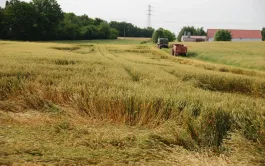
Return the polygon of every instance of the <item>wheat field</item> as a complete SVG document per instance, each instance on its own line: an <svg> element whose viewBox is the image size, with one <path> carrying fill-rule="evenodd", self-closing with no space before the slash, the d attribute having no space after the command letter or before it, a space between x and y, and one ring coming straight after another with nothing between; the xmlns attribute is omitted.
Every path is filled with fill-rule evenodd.
<svg viewBox="0 0 265 166"><path fill-rule="evenodd" d="M265 165L265 74L264 69L265 43L187 43L189 50L188 58L178 57L172 57L169 50L158 50L154 44L133 39L121 39L114 41L76 41L54 42L20 42L0 41L0 165L176 165Z"/></svg>

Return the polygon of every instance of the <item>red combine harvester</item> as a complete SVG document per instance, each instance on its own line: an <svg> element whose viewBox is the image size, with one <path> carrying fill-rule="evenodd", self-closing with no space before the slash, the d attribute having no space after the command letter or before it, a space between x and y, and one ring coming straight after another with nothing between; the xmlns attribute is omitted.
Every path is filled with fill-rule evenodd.
<svg viewBox="0 0 265 166"><path fill-rule="evenodd" d="M186 56L187 56L187 47L182 44L173 44L172 51L172 55L175 56L181 55Z"/></svg>

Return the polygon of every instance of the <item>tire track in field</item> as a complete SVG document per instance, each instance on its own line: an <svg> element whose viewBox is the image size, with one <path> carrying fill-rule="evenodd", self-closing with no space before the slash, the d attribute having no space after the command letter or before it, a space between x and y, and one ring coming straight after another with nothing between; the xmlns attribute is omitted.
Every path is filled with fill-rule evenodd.
<svg viewBox="0 0 265 166"><path fill-rule="evenodd" d="M117 65L121 67L128 75L130 77L131 81L135 82L139 82L141 77L141 74L138 70L138 72L134 70L131 66L126 63L122 63L119 59L123 59L128 62L131 63L133 63L129 61L129 60L123 57L116 55L115 54L110 52L110 51L107 47L105 44L105 49L106 53L105 55L107 54L112 56L113 60L115 61Z"/></svg>
<svg viewBox="0 0 265 166"><path fill-rule="evenodd" d="M122 56L118 56L117 54L110 52L112 51L108 49L106 45L106 49L108 52L110 54L117 58L121 58L129 62L136 64L144 65L148 64L146 65L162 66L174 66L171 64L155 63L160 61L157 60L155 59L149 59L145 57L145 59L153 61L154 62L150 62L138 61L129 59Z"/></svg>
<svg viewBox="0 0 265 166"><path fill-rule="evenodd" d="M98 50L101 55L110 60L113 61L113 59L107 56L106 55L102 50L102 48L100 48L99 44L98 46Z"/></svg>
<svg viewBox="0 0 265 166"><path fill-rule="evenodd" d="M134 70L133 69L130 64L130 62L131 63L139 65L149 65L161 71L162 69L162 72L165 72L164 69L166 67L174 66L170 64L158 63L154 63L158 61L154 60L151 60L151 62L137 61L129 59L123 56L120 56L116 55L109 50L105 44L105 48L104 51L106 51L104 55L106 56L106 54L111 55L112 55L113 60L124 69L126 73L130 76L132 81L135 82L140 82L143 76L140 71ZM129 64L123 63L122 63L117 59L122 59L129 63Z"/></svg>
<svg viewBox="0 0 265 166"><path fill-rule="evenodd" d="M165 64L160 63L162 64L159 63L153 63L149 62L137 61L126 58L123 58L126 60L133 63L142 65L146 65L161 66L172 66L174 65Z"/></svg>
<svg viewBox="0 0 265 166"><path fill-rule="evenodd" d="M114 61L116 64L114 65L117 65L121 67L129 76L131 79L131 81L135 82L139 82L140 80L140 73L134 71L130 66L129 64L129 66L125 64L120 62L118 59L122 57L120 57L110 52L106 45L105 44L103 48L103 45L101 48L98 46L99 51L101 55L102 55L110 60ZM129 62L131 61L126 60ZM108 56L112 55L111 56L111 57ZM127 60L124 58L123 58L123 59Z"/></svg>
<svg viewBox="0 0 265 166"><path fill-rule="evenodd" d="M107 52L117 58L119 58L119 56L113 53L109 50L107 46L105 46L107 51L109 51Z"/></svg>

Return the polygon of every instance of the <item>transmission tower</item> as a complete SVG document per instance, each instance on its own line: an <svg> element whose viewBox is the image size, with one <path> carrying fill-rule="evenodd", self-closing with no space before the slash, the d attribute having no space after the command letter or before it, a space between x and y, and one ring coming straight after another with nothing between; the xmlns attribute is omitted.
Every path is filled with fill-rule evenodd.
<svg viewBox="0 0 265 166"><path fill-rule="evenodd" d="M151 21L152 11L152 7L150 4L148 7L148 15L147 13L148 17L148 21L147 26L150 27L151 27Z"/></svg>

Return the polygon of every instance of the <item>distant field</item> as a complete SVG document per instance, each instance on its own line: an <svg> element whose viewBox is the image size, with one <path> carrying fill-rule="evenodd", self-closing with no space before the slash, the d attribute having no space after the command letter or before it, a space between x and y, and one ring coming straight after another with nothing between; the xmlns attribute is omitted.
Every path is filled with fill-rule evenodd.
<svg viewBox="0 0 265 166"><path fill-rule="evenodd" d="M210 42L206 42L204 43L185 43L188 47L190 49L188 50L192 52L191 58L211 62L222 64L231 65L233 66L247 68L252 69L265 70L265 42Z"/></svg>
<svg viewBox="0 0 265 166"><path fill-rule="evenodd" d="M86 40L70 41L54 41L54 43L75 44L89 43L100 44L117 44L121 45L136 44L140 44L141 42L145 42L145 41L150 43L151 39L152 38L134 38L126 37L125 39L122 37L121 37L116 40Z"/></svg>
<svg viewBox="0 0 265 166"><path fill-rule="evenodd" d="M235 165L265 165L265 74L263 66L264 43L187 43L190 51L188 58L172 57L168 50L158 50L154 44L139 44L143 40L129 39L114 40L45 42L18 42L0 41L0 165L95 165Z"/></svg>
<svg viewBox="0 0 265 166"><path fill-rule="evenodd" d="M128 41L129 40L143 41L148 41L153 40L151 38L137 37L124 37L126 38L122 37L118 37L118 39L122 39L123 40L124 39Z"/></svg>

